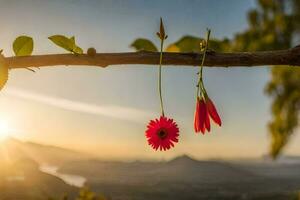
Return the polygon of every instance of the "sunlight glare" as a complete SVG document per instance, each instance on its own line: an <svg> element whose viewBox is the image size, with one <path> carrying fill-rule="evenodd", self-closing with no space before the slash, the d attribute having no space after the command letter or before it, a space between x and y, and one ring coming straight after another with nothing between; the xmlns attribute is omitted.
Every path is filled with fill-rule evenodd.
<svg viewBox="0 0 300 200"><path fill-rule="evenodd" d="M0 120L0 141L6 139L8 137L10 130L9 124L8 122L4 120Z"/></svg>

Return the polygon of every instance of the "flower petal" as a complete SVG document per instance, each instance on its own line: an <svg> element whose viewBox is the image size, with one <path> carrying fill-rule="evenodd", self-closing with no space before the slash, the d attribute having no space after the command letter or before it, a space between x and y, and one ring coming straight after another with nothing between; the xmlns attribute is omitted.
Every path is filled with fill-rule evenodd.
<svg viewBox="0 0 300 200"><path fill-rule="evenodd" d="M208 109L207 108L207 104L206 106L206 111L205 115L206 113L205 120L205 127L208 132L210 132L210 121Z"/></svg>
<svg viewBox="0 0 300 200"><path fill-rule="evenodd" d="M200 130L202 133L203 134L205 134L205 127L206 111L207 113L206 108L205 101L202 99L200 99L199 104L199 116L198 114L199 120L198 118L199 122L199 126Z"/></svg>
<svg viewBox="0 0 300 200"><path fill-rule="evenodd" d="M210 116L213 120L214 122L220 126L221 126L222 122L221 123L221 118L220 118L216 108L211 99L209 98L207 98L206 101L207 109Z"/></svg>
<svg viewBox="0 0 300 200"><path fill-rule="evenodd" d="M194 129L197 134L200 130L199 118L200 102L199 98L197 98L196 107L194 118Z"/></svg>

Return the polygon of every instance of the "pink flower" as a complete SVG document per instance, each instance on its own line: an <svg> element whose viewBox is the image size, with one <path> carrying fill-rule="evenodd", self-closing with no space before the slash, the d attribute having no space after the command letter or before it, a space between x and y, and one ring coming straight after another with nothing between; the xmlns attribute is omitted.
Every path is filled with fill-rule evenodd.
<svg viewBox="0 0 300 200"><path fill-rule="evenodd" d="M153 149L162 151L163 150L167 150L174 146L174 143L178 143L179 131L179 129L176 123L173 119L168 119L167 117L161 116L159 119L151 120L147 126L147 129L145 133L148 143Z"/></svg>

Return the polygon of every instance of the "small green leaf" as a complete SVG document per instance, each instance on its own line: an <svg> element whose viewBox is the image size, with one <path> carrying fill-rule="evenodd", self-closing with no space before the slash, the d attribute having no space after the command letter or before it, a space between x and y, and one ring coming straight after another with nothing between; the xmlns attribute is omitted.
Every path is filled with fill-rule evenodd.
<svg viewBox="0 0 300 200"><path fill-rule="evenodd" d="M71 43L72 41L73 47L74 47L76 43L75 42L75 36L72 36L70 39Z"/></svg>
<svg viewBox="0 0 300 200"><path fill-rule="evenodd" d="M204 41L202 40L204 39L192 36L184 36L174 43L169 45L167 48L168 49L175 49L175 47L177 48L178 52L200 52L200 42Z"/></svg>
<svg viewBox="0 0 300 200"><path fill-rule="evenodd" d="M83 54L83 52L82 48L81 48L76 45L75 46L73 49L73 53L78 54Z"/></svg>
<svg viewBox="0 0 300 200"><path fill-rule="evenodd" d="M180 52L180 49L174 44L172 44L168 46L165 50L167 52Z"/></svg>
<svg viewBox="0 0 300 200"><path fill-rule="evenodd" d="M47 38L50 40L58 46L61 47L66 50L70 52L73 52L73 48L75 43L75 39L74 38L74 42L73 44L73 40L68 38L68 37L61 35L54 35Z"/></svg>
<svg viewBox="0 0 300 200"><path fill-rule="evenodd" d="M130 46L136 50L139 51L144 50L148 51L152 51L157 52L158 50L157 48L150 40L142 38L139 38L135 40Z"/></svg>
<svg viewBox="0 0 300 200"><path fill-rule="evenodd" d="M27 56L32 54L33 48L33 39L31 37L25 36L18 36L20 37L16 38L13 44L13 49L16 56Z"/></svg>
<svg viewBox="0 0 300 200"><path fill-rule="evenodd" d="M174 43L169 45L167 48L167 51L186 52L201 52L201 48L200 44L203 43L203 38L187 35L188 36L184 36ZM214 39L210 39L209 42L209 49L211 49L217 51L228 51L229 47L229 41L226 39L220 40Z"/></svg>
<svg viewBox="0 0 300 200"><path fill-rule="evenodd" d="M6 63L4 58L3 55L0 54L0 90L4 87L8 79L8 67L7 63Z"/></svg>
<svg viewBox="0 0 300 200"><path fill-rule="evenodd" d="M73 52L75 54L83 54L83 51L81 47L80 49L80 47L76 45L75 38L73 35L70 39L73 45L72 53Z"/></svg>
<svg viewBox="0 0 300 200"><path fill-rule="evenodd" d="M83 50L78 46L77 46L75 41L75 37L73 36L70 38L67 37L62 35L53 35L55 36L50 36L49 39L57 45L65 49L66 50L75 54L83 54Z"/></svg>

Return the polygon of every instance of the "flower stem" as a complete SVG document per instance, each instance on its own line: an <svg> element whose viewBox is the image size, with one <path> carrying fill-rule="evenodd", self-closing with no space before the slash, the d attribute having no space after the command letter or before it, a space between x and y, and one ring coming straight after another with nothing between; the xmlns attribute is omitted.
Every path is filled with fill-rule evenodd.
<svg viewBox="0 0 300 200"><path fill-rule="evenodd" d="M206 93L206 92L203 82L203 67L206 56L206 53L208 48L208 44L210 36L210 31L211 33L210 29L207 29L206 40L206 42L203 52L202 60L199 73L199 77L197 87L197 92L196 97L197 99L200 95L200 91L202 92L201 94L205 93L204 96Z"/></svg>
<svg viewBox="0 0 300 200"><path fill-rule="evenodd" d="M164 39L161 39L160 53L159 68L159 72L158 87L160 100L161 114L163 116L165 116L163 103L162 90L162 86L161 88L162 82L161 84L162 80L161 82L162 76L162 65L163 51L163 47Z"/></svg>

